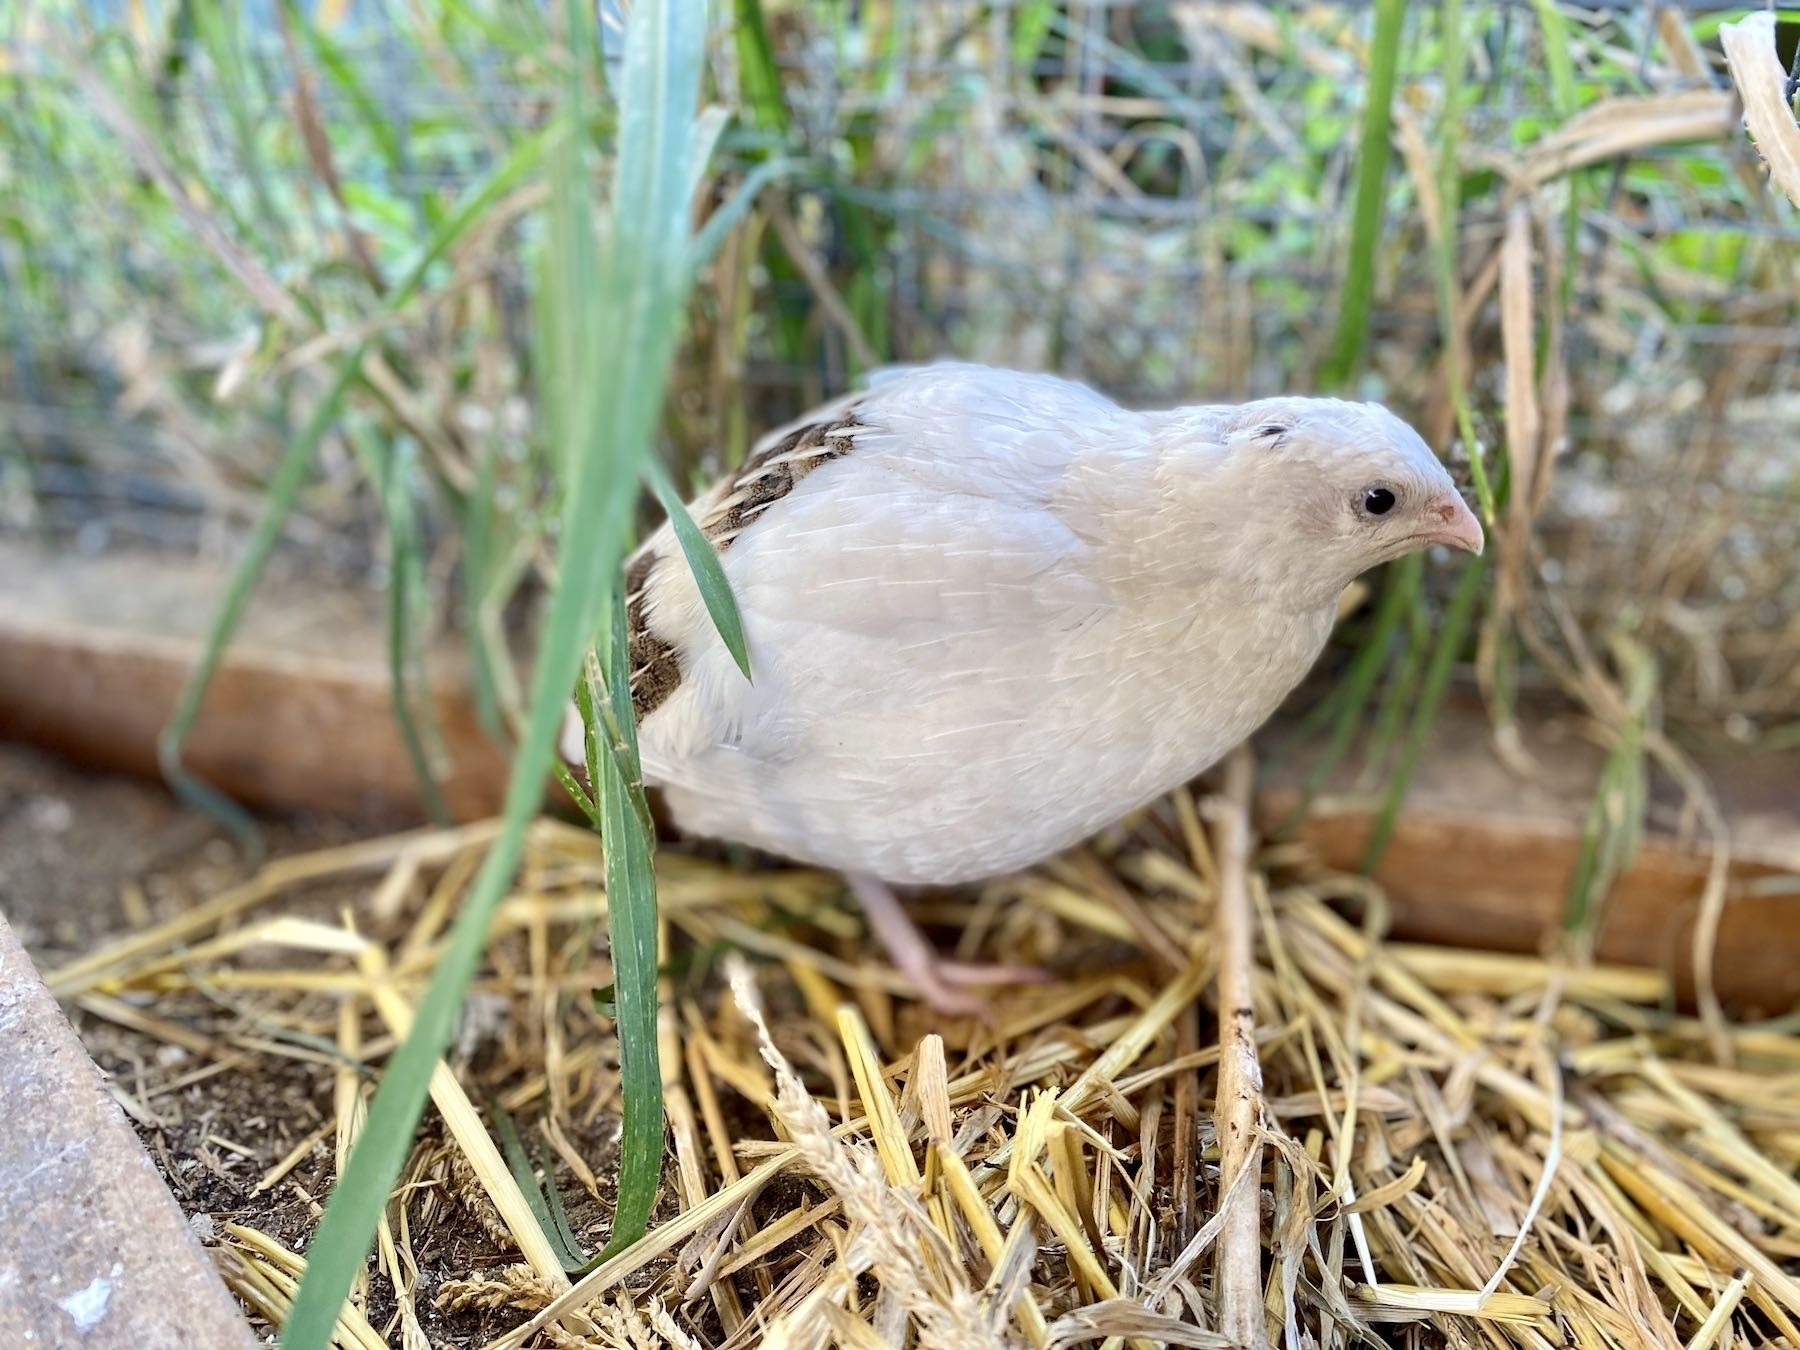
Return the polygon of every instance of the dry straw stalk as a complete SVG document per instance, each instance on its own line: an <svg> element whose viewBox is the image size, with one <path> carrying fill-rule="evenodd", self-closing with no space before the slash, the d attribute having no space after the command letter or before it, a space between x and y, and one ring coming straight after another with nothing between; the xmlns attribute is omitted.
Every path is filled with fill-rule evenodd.
<svg viewBox="0 0 1800 1350"><path fill-rule="evenodd" d="M585 1178L605 1171L582 1130L616 1106L611 1031L586 999L609 975L580 939L606 911L598 844L586 833L548 822L533 832L516 891L501 908L478 987L494 1039L442 1069L452 1125L428 1132L396 1198L362 1307L395 1307L393 1323L365 1332L346 1309L343 1344L416 1343L417 1303L429 1292L469 1346L612 1345L633 1326L673 1328L697 1346L918 1344L1220 1346L1270 1337L1343 1348L1389 1324L1426 1319L1456 1347L1800 1342L1800 1039L1783 1027L1726 1028L1732 1063L1715 1058L1705 1022L1670 1014L1662 974L1386 943L1380 893L1365 880L1312 869L1291 847L1258 860L1243 816L1248 766L1240 760L1203 814L1181 794L1091 852L995 887L993 901L929 915L970 929L970 955L1033 959L1059 972L1048 986L998 996L987 1022L926 1023L822 879L801 871L738 871L665 850L659 855L674 960L746 931L774 943L754 974L738 958L734 995L700 973L671 980L673 1128L664 1212L646 1240L562 1290L511 1251L527 1221L514 1214L478 1268L445 1267L440 1232L457 1174L502 1212L519 1204L470 1103L495 1099L557 1154L554 1175L584 1246L603 1243L608 1215ZM182 1047L181 1067L132 1084L142 1105L196 1074L256 1074L278 1056L332 1094L343 1064L380 1059L430 970L444 924L491 833L424 833L280 863L192 919L132 938L66 969L64 988L94 1014L91 1035ZM219 1258L234 1288L265 1318L284 1316L296 1258L277 1258L247 1216ZM260 1160L264 1198L293 1186L294 1150ZM352 1073L330 1127L348 1137L358 1125ZM1173 971L1136 949L1153 931L1178 958ZM323 885L350 916L330 923L311 894ZM1220 1020L1205 1011L1215 968Z"/></svg>

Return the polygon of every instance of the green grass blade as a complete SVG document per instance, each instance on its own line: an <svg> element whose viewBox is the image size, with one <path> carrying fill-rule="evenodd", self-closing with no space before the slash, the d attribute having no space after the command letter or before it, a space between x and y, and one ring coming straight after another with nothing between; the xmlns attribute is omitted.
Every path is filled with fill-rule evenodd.
<svg viewBox="0 0 1800 1350"><path fill-rule="evenodd" d="M1171 78L1153 62L1108 36L1104 27L1088 29L1084 19L1072 12L1066 13L1052 4L1039 11L1050 29L1067 43L1087 45L1102 59L1113 77L1139 92L1167 103L1170 114L1201 124L1218 113L1215 105L1208 105L1189 93L1178 79Z"/></svg>
<svg viewBox="0 0 1800 1350"><path fill-rule="evenodd" d="M558 1239L565 1256L565 1267L572 1271L584 1268L588 1262L584 1249L571 1223L561 1191L555 1180L553 1156L540 1138L538 1142L537 1156L544 1178L544 1194L548 1204L553 1225L549 1231Z"/></svg>
<svg viewBox="0 0 1800 1350"><path fill-rule="evenodd" d="M583 540L584 548L564 551L538 654L524 735L513 761L501 831L470 888L404 1044L393 1055L313 1243L282 1341L288 1350L323 1350L408 1152L434 1067L451 1036L462 999L481 958L492 917L517 868L527 825L538 809L564 709L609 589L616 586L642 462L648 452L681 319L690 252L685 154L697 105L705 32L705 10L685 3L637 0L628 21L617 165L612 187L610 244L595 285L585 136L561 137L552 190L550 246L556 284L543 287L538 301L551 312L541 331L552 346L541 368L558 382L543 390L552 434L566 437L554 459L565 476L563 540ZM603 794L610 893L622 1002L650 1000L647 1040L641 1015L621 1019L621 1059L631 1066L625 1097L626 1128L612 1246L633 1241L647 1221L662 1153L661 1099L654 1024L654 892L641 821L617 790ZM566 9L571 48L568 126L585 131L581 74L591 69L592 18L573 2ZM573 347L568 343L600 331L631 334L630 341ZM652 961L640 961L646 909ZM620 776L602 755L601 781Z"/></svg>
<svg viewBox="0 0 1800 1350"><path fill-rule="evenodd" d="M584 761L591 786L600 784L599 757L603 755L614 761L614 768L621 780L641 790L641 771L637 757L635 721L629 716L620 721L619 708L608 692L608 682L592 649L585 655L582 676L576 683L574 703L583 726ZM597 791L592 795L582 789L558 754L555 767L559 778L596 830L604 836L604 821ZM628 642L621 630L616 636L618 647L607 647L609 664L615 650L625 656L615 673L621 688L629 688ZM644 833L654 846L654 825L645 799L639 814ZM624 613L621 597L616 612L609 609L608 628Z"/></svg>
<svg viewBox="0 0 1800 1350"><path fill-rule="evenodd" d="M651 850L641 783L636 780L636 747L621 736L614 744L614 753L599 756L599 795L603 822L610 945L613 963L623 1111L618 1197L611 1235L599 1259L604 1260L632 1245L646 1230L660 1182L663 1156L664 1108L657 1050L657 920ZM619 593L612 604L612 632L608 647L608 685L614 729L631 726L628 657L624 625L624 598Z"/></svg>
<svg viewBox="0 0 1800 1350"><path fill-rule="evenodd" d="M1409 596L1405 609L1407 629L1403 652L1397 669L1384 690L1365 752L1365 783L1377 775L1399 737L1407 712L1416 706L1416 698L1431 646L1431 638L1424 599L1424 558L1413 553L1394 565L1395 578Z"/></svg>
<svg viewBox="0 0 1800 1350"><path fill-rule="evenodd" d="M717 253L733 228L743 219L764 188L774 182L794 175L806 167L804 161L790 158L766 159L751 169L729 198L716 209L697 235L692 252L692 267L697 271L706 266Z"/></svg>
<svg viewBox="0 0 1800 1350"><path fill-rule="evenodd" d="M1039 55L1051 30L1056 11L1054 0L1028 0L1013 8L1011 52L1014 70L1028 77L1032 76Z"/></svg>
<svg viewBox="0 0 1800 1350"><path fill-rule="evenodd" d="M483 601L497 567L496 531L499 523L494 502L501 454L498 442L490 442L479 457L475 487L462 503L462 566L460 570L461 604L463 627L476 638L470 645L473 693L477 715L484 730L496 741L503 741L505 733L494 666L480 632Z"/></svg>
<svg viewBox="0 0 1800 1350"><path fill-rule="evenodd" d="M244 175L256 206L261 244L279 254L287 247L286 217L277 209L270 191L267 172L267 156L260 152L257 140L259 119L245 86L256 67L247 57L238 6L201 5L193 6L197 35L213 67L213 76L238 146L236 169Z"/></svg>
<svg viewBox="0 0 1800 1350"><path fill-rule="evenodd" d="M751 111L753 123L760 129L786 138L792 126L780 73L777 67L762 10L761 0L733 0L734 35L742 100Z"/></svg>
<svg viewBox="0 0 1800 1350"><path fill-rule="evenodd" d="M185 684L173 715L158 738L158 759L164 777L176 794L220 820L242 839L256 840L255 826L241 808L186 769L182 762L182 749L250 595L265 566L325 434L335 422L349 388L357 373L357 360L345 360L302 430L289 445L266 489L263 510L232 576L197 666ZM259 854L261 848L252 841L251 852Z"/></svg>
<svg viewBox="0 0 1800 1350"><path fill-rule="evenodd" d="M1432 726L1446 694L1452 669L1470 628L1488 570L1485 559L1475 559L1466 564L1439 630L1406 743L1390 781L1381 811L1365 851L1362 870L1371 872L1380 860L1390 839Z"/></svg>
<svg viewBox="0 0 1800 1350"><path fill-rule="evenodd" d="M1317 793L1349 750L1364 724L1364 713L1379 676L1389 662L1392 640L1414 601L1414 587L1408 584L1405 575L1397 568L1390 571L1368 633L1364 635L1343 681L1338 686L1340 700L1328 745L1307 776L1301 798L1277 831L1277 837L1286 839L1306 816Z"/></svg>
<svg viewBox="0 0 1800 1350"><path fill-rule="evenodd" d="M549 1167L545 1167L545 1183L539 1183L535 1167L509 1114L496 1103L491 1103L489 1112L499 1137L502 1154L513 1177L540 1227L545 1233L565 1270L579 1269L588 1259L567 1228L566 1222L561 1224L545 1196L555 1197L555 1183ZM560 1197L556 1197L555 1210L561 1211Z"/></svg>
<svg viewBox="0 0 1800 1350"><path fill-rule="evenodd" d="M584 733L583 739L584 757L589 782L597 793L599 781L600 709L605 699L597 661L591 649L585 656L582 674L576 685L576 704L583 723ZM596 829L600 828L598 817L598 803L595 799Z"/></svg>
<svg viewBox="0 0 1800 1350"><path fill-rule="evenodd" d="M1550 74L1553 106L1559 118L1565 120L1575 117L1581 109L1572 51L1574 42L1568 18L1554 0L1535 0L1541 42ZM1578 269L1572 263L1577 257L1581 216L1587 194L1584 190L1589 174L1584 170L1571 175L1564 217L1564 264L1556 298L1558 306L1566 322L1572 308L1574 284ZM1544 345L1539 344L1539 357L1547 355Z"/></svg>
<svg viewBox="0 0 1800 1350"><path fill-rule="evenodd" d="M490 46L534 63L549 63L555 58L546 24L547 12L537 5L508 5L495 8L462 0L443 0L444 10L480 33Z"/></svg>
<svg viewBox="0 0 1800 1350"><path fill-rule="evenodd" d="M491 694L498 728L491 733L499 744L510 745L524 719L524 702L504 623L504 608L530 570L533 552L540 538L539 531L527 529L514 538L475 599L473 636L479 664Z"/></svg>
<svg viewBox="0 0 1800 1350"><path fill-rule="evenodd" d="M637 813L649 849L654 849L654 829L643 794L638 738L630 686L630 660L626 602L621 578L609 599L600 653L589 662L590 679L597 679L604 670L604 701L595 705L608 734L605 743L615 772L629 794L635 794L644 808Z"/></svg>
<svg viewBox="0 0 1800 1350"><path fill-rule="evenodd" d="M1576 76L1572 53L1573 43L1569 22L1556 0L1533 0L1539 25L1541 44L1543 48L1550 79L1554 108L1561 118L1572 117L1579 109Z"/></svg>
<svg viewBox="0 0 1800 1350"><path fill-rule="evenodd" d="M565 763L557 756L552 759L552 770L561 786L584 816L598 833L603 826L598 807Z"/></svg>
<svg viewBox="0 0 1800 1350"><path fill-rule="evenodd" d="M1648 794L1645 736L1658 685L1655 661L1645 649L1621 634L1611 643L1615 661L1623 677L1625 707L1584 824L1581 853L1565 899L1564 929L1581 940L1589 939L1598 927L1604 899L1620 873L1629 865L1641 841Z"/></svg>
<svg viewBox="0 0 1800 1350"><path fill-rule="evenodd" d="M333 1191L309 1254L309 1262L281 1337L284 1350L325 1350L353 1278L362 1267L379 1218L409 1150L429 1078L454 1029L463 994L479 962L493 912L517 868L526 824L538 802L537 784L525 781L516 769L509 786L507 819L518 824L504 831L487 856L456 921L408 1037L390 1061L372 1102L367 1125Z"/></svg>
<svg viewBox="0 0 1800 1350"><path fill-rule="evenodd" d="M1484 453L1474 430L1467 395L1468 372L1462 368L1462 355L1455 340L1455 300L1460 255L1459 248L1462 172L1460 145L1462 130L1465 55L1462 0L1444 0L1440 17L1442 54L1443 106L1438 128L1439 152L1436 173L1442 228L1433 257L1435 290L1444 355L1445 374L1456 425L1469 465L1482 517L1491 528L1495 518L1496 500L1486 469Z"/></svg>
<svg viewBox="0 0 1800 1350"><path fill-rule="evenodd" d="M706 185L705 175L723 132L732 120L730 112L719 104L708 104L694 121L686 160L689 170L688 197L690 201L696 198Z"/></svg>
<svg viewBox="0 0 1800 1350"><path fill-rule="evenodd" d="M1351 379L1360 365L1367 336L1385 204L1387 169L1389 163L1391 106L1396 84L1405 7L1403 0L1376 0L1369 75L1360 136L1351 236L1334 342L1321 374L1326 387L1341 387Z"/></svg>
<svg viewBox="0 0 1800 1350"><path fill-rule="evenodd" d="M330 36L323 31L308 12L294 0L282 0L290 19L320 65L357 115L364 129L370 136L390 172L398 174L406 161L395 123L365 88L354 63Z"/></svg>
<svg viewBox="0 0 1800 1350"><path fill-rule="evenodd" d="M423 677L421 653L417 649L412 610L426 596L417 528L408 486L409 442L401 439L391 447L381 474L377 479L389 539L388 616L388 654L392 707L428 814L435 823L448 824L449 814L427 751L426 738L437 739L431 716L429 686Z"/></svg>
<svg viewBox="0 0 1800 1350"><path fill-rule="evenodd" d="M359 343L341 362L330 385L296 439L290 442L265 493L264 507L211 628L200 660L184 687L174 713L158 739L158 760L164 776L176 793L225 824L256 849L254 824L241 808L185 768L181 754L205 695L242 616L243 608L270 555L320 443L337 418L368 347ZM386 301L384 313L394 314L419 291L432 264L457 243L493 204L517 188L539 165L552 138L564 124L555 121L542 132L522 142L490 176L471 190L435 230Z"/></svg>
<svg viewBox="0 0 1800 1350"><path fill-rule="evenodd" d="M749 657L739 609L718 555L690 514L663 465L652 458L646 465L646 475L669 520L696 582L710 618L738 667L747 680L752 678Z"/></svg>
<svg viewBox="0 0 1800 1350"><path fill-rule="evenodd" d="M461 198L451 212L435 225L432 233L411 262L387 302L384 312L392 314L408 303L422 287L433 264L458 243L496 205L538 171L550 149L562 139L567 121L557 117L536 133L520 141L502 163Z"/></svg>
<svg viewBox="0 0 1800 1350"><path fill-rule="evenodd" d="M351 427L347 438L375 491L383 513L388 566L387 611L387 650L391 706L426 812L435 823L448 824L448 816L427 749L427 735L434 746L441 745L429 706L429 692L412 617L414 606L427 602L407 470L413 462L409 438L393 437L384 454L369 443L376 438L369 427ZM417 714L413 702L416 689L421 700Z"/></svg>
<svg viewBox="0 0 1800 1350"><path fill-rule="evenodd" d="M1317 698L1296 723L1284 730L1275 743L1260 759L1261 770L1268 778L1278 777L1278 771L1290 761L1295 753L1312 744L1316 736L1334 724L1346 700L1346 691L1342 681L1335 681Z"/></svg>

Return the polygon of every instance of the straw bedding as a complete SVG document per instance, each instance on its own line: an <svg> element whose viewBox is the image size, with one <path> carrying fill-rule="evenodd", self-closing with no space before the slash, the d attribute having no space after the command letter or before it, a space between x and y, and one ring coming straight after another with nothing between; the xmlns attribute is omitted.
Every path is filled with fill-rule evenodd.
<svg viewBox="0 0 1800 1350"><path fill-rule="evenodd" d="M515 1124L568 1204L570 1235L593 1251L605 1235L617 1056L591 936L606 916L599 845L591 834L544 819L496 926L474 1006L360 1293L338 1328L343 1345L774 1346L1213 1346L1249 1341L1328 1346L1405 1337L1461 1346L1800 1344L1800 1037L1784 1024L1731 1029L1721 1058L1655 972L1408 947L1383 940L1383 897L1366 879L1323 872L1291 847L1251 851L1240 764L1219 797L1174 796L1081 851L976 893L927 897L920 912L967 955L1035 959L1057 972L1051 985L1000 995L990 1021L928 1025L825 876L663 852L658 861L667 931L663 1058L671 1136L661 1213L648 1239L585 1276L566 1276L494 1142ZM446 923L493 830L477 826L404 835L273 863L251 883L50 974L57 993L144 1036L238 1058L232 1073L303 1069L332 1104L311 1146L341 1161L371 1090L365 1072L404 1030ZM278 1322L303 1264L306 1235L227 1221L216 1229L219 1268L252 1310ZM299 1149L262 1178L270 1194L294 1185ZM480 1239L479 1250L438 1240L447 1228ZM320 1199L333 1167L313 1165L309 1184Z"/></svg>

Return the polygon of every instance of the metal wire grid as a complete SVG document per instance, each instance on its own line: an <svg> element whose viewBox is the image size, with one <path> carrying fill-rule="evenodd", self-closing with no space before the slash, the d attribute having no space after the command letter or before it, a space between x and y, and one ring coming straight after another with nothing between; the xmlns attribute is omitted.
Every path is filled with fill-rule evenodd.
<svg viewBox="0 0 1800 1350"><path fill-rule="evenodd" d="M1106 91L1120 81L1159 81L1167 124L1202 146L1247 159L1280 151L1265 135L1245 152L1245 122L1232 115L1223 74L1199 61L1153 61L1110 40L1134 22L1167 23L1168 5L1107 0L1070 7L1070 22L1087 37L1026 74L1074 93L1075 111L1059 111L1054 98L940 38L979 23L1008 27L1015 7L928 0L912 7L914 44L890 70L892 88L874 95L850 96L869 68L806 47L784 49L789 98L809 142L822 157L863 119L903 131L912 160L929 164L971 158L974 171L839 185L838 194L888 221L893 356L913 360L978 346L991 359L1055 364L1139 401L1270 392L1304 372L1296 355L1321 329L1339 285L1349 146L1329 159L1341 190L1312 199L1248 200L1239 183L1184 181L1166 193L1122 193L1089 169L1137 134L1131 119L1110 111ZM82 404L61 401L30 372L56 369L72 336L104 328L111 315L79 312L90 294L82 278L98 264L129 286L147 267L126 248L98 258L75 218L50 241L50 269L66 281L65 319L8 311L7 423L48 461L38 486L71 521L83 517L82 503L181 518L201 508L175 481L130 468L135 452L154 455L158 432L110 419L104 370ZM463 114L495 145L542 115L542 100L494 62L474 90L449 90L365 13L377 36L355 47L355 58L400 130ZM1638 220L1609 216L1607 229L1650 242L1678 233L1800 244L1793 215L1660 199ZM1699 374L1745 350L1783 352L1790 377L1800 339L1787 314L1738 323L1701 313L1666 325L1656 341L1686 351ZM224 122L223 93L191 76L179 92L196 135L195 160L224 191L241 190L246 173ZM832 391L845 379L842 359L799 368L758 350L744 376L776 408ZM459 189L485 167L482 135L473 135L466 159L411 163L377 185L405 197ZM1221 392L1218 374L1182 357L1228 326L1268 359L1247 362L1237 388ZM1469 113L1468 134L1475 141L1543 109L1492 80ZM1227 226L1293 232L1306 246L1250 260L1224 259L1206 243ZM252 84L271 118L283 116L292 74L277 43L256 43ZM1395 307L1376 315L1376 342L1431 345L1437 324L1429 308ZM1585 5L1647 57L1653 24L1650 6ZM14 181L24 194L65 190L47 150ZM982 173L980 135L990 135L1015 156L1012 177ZM987 76L976 94L946 98L939 125L922 124L919 101ZM352 114L347 100L325 81L314 86L327 122ZM1622 434L1616 418L1582 416L1571 430L1597 439ZM1722 145L1706 149L1724 173L1748 148ZM1578 325L1571 338L1578 361L1600 356ZM819 247L842 265L842 241L825 229ZM803 290L770 286L774 301L805 304ZM1265 86L1270 98L1293 94L1278 71ZM1056 161L1054 182L1033 159ZM984 130L972 138L969 118L978 112ZM14 51L21 63L41 60L35 51ZM1046 113L1067 124L1047 130ZM1265 303L1274 286L1286 300Z"/></svg>

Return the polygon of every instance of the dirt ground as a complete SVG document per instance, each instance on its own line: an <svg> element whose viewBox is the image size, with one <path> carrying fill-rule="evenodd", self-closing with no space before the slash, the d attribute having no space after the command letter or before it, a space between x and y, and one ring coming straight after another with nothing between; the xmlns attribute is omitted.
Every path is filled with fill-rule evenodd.
<svg viewBox="0 0 1800 1350"><path fill-rule="evenodd" d="M240 1054L226 1054L227 1066L93 1012L90 1000L67 1009L89 1052L104 1070L154 1161L204 1242L232 1223L257 1228L301 1253L332 1177L332 1059L271 1027L258 1045L254 999L217 991L211 1008L193 997L152 1011ZM0 909L43 971L119 935L160 921L244 878L249 872L238 846L207 819L152 783L93 775L21 747L0 742ZM449 1164L424 1182L439 1188L442 1220L412 1234L424 1291L446 1279L506 1264L517 1255L489 1235L485 1197ZM369 837L370 827L315 816L261 822L270 857L296 853ZM421 1305L421 1324L436 1345L478 1344L519 1320L511 1310L478 1310L447 1316ZM601 1115L575 1141L604 1170L615 1122ZM392 1294L378 1273L372 1276L367 1311L379 1330L393 1311ZM367 887L317 887L308 900L326 917ZM570 1215L578 1233L601 1223L600 1208L573 1185L564 1194L583 1198ZM317 1135L279 1182L262 1188L261 1179Z"/></svg>
<svg viewBox="0 0 1800 1350"><path fill-rule="evenodd" d="M0 908L40 967L58 964L130 929L154 922L248 875L240 849L206 815L186 807L156 783L91 774L22 746L0 742ZM345 823L317 817L263 822L265 842L273 857L344 842L354 836Z"/></svg>

